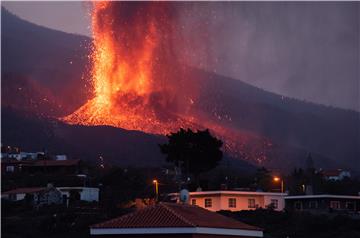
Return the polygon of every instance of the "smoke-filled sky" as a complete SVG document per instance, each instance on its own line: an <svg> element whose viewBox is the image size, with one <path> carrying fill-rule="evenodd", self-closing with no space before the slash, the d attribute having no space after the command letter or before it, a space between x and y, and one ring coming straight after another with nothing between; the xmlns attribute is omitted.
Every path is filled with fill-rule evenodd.
<svg viewBox="0 0 360 238"><path fill-rule="evenodd" d="M238 79L267 90L284 95L318 103L352 109L360 111L360 65L359 61L360 49L360 2L201 2L195 3L189 2L175 3L176 15L184 35L191 36L191 43L195 46L194 51L189 63L228 76ZM38 24L68 32L87 35L91 35L88 4L80 2L1 2L4 7L22 18Z"/></svg>

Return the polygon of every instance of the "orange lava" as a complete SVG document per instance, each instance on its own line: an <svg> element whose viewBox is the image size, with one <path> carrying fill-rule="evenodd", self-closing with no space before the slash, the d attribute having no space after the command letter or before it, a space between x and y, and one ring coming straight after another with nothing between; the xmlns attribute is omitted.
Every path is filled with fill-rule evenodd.
<svg viewBox="0 0 360 238"><path fill-rule="evenodd" d="M182 72L177 63L172 51L173 46L174 25L168 3L144 2L140 3L130 2L94 2L92 14L93 48L91 56L92 64L92 79L94 97L73 113L61 119L69 124L92 125L107 125L132 130L142 131L148 133L165 135L183 128L201 129L208 128L224 141L224 149L232 154L247 159L243 153L243 149L250 137L240 133L236 133L231 129L222 126L212 120L203 120L190 110L196 98L180 98L184 95L180 88ZM187 85L186 90L193 90L191 86ZM255 160L263 161L258 155Z"/></svg>
<svg viewBox="0 0 360 238"><path fill-rule="evenodd" d="M168 39L165 39L171 30L168 22L169 18L166 12L167 4L159 4L115 3L107 2L94 2L92 16L93 42L94 48L91 56L92 60L92 78L95 97L89 101L75 112L62 119L66 122L71 124L94 125L108 125L131 130L139 130L149 133L164 134L177 130L181 127L192 127L192 117L181 118L168 109L176 104L176 98L172 97L172 91L166 78L170 68L166 62L172 56L165 50ZM123 17L115 14L123 14L128 16Z"/></svg>

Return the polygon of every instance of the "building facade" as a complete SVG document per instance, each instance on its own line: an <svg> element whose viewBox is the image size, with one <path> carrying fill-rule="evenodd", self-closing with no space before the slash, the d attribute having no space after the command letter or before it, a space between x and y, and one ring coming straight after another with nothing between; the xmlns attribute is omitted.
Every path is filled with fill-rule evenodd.
<svg viewBox="0 0 360 238"><path fill-rule="evenodd" d="M36 206L55 204L64 204L68 205L70 200L77 201L99 202L99 188L89 187L52 187L52 185L48 185L47 187L27 188L20 188L8 191L1 194L1 198L13 201L27 200L32 204Z"/></svg>
<svg viewBox="0 0 360 238"><path fill-rule="evenodd" d="M83 201L94 202L98 202L99 200L99 188L91 187L57 187L57 188L61 193L63 197L63 199L70 199L71 196L75 193L79 194L78 195L78 200Z"/></svg>
<svg viewBox="0 0 360 238"><path fill-rule="evenodd" d="M190 192L189 195L190 195L189 202L192 205L196 205L211 211L229 210L231 211L250 210L254 210L258 208L271 208L278 211L282 211L285 207L285 202L284 198L288 194L284 193L258 192L246 191L202 191L200 192ZM172 194L169 196L175 197L178 201L178 194Z"/></svg>
<svg viewBox="0 0 360 238"><path fill-rule="evenodd" d="M13 201L19 201L24 200L30 204L36 207L44 206L45 205L58 204L62 204L62 199L61 192L50 184L46 187L32 188L21 188L13 190L8 191L1 194L1 197L8 200Z"/></svg>
<svg viewBox="0 0 360 238"><path fill-rule="evenodd" d="M360 196L335 195L329 195L323 194L325 195L309 195L293 196L289 196L285 198L286 208L287 210L296 211L306 211L314 213L327 213L331 212L350 213L360 213Z"/></svg>

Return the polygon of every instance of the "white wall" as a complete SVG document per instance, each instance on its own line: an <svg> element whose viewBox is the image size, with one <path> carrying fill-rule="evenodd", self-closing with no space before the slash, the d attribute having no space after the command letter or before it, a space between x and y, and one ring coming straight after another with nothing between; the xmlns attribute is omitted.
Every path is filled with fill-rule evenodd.
<svg viewBox="0 0 360 238"><path fill-rule="evenodd" d="M271 204L271 199L275 199L278 200L278 208L274 209L279 211L283 210L285 206L285 201L283 195L260 195L258 194L252 194L218 194L190 195L190 199L189 201L191 205L192 199L196 199L196 205L202 207L211 211L228 210L232 211L249 210L255 210L257 206L259 208L265 208ZM236 198L236 208L230 208L229 206L229 198ZM205 208L205 198L212 198L212 207ZM256 207L254 208L249 208L249 199L254 199Z"/></svg>
<svg viewBox="0 0 360 238"><path fill-rule="evenodd" d="M99 188L87 187L59 187L56 189L59 189L62 195L66 195L69 199L70 193L70 191L73 190L79 191L80 195L80 200L85 201L91 202L94 201L99 201Z"/></svg>
<svg viewBox="0 0 360 238"><path fill-rule="evenodd" d="M16 201L22 200L25 199L26 194L24 193L20 193L22 194L16 194Z"/></svg>
<svg viewBox="0 0 360 238"><path fill-rule="evenodd" d="M99 189L97 188L83 188L83 190L80 194L81 198L81 200L88 201L99 201Z"/></svg>
<svg viewBox="0 0 360 238"><path fill-rule="evenodd" d="M265 196L264 197L265 207L271 204L271 200L274 199L278 200L278 207L274 209L281 212L285 207L285 201L284 196L279 196L267 195Z"/></svg>

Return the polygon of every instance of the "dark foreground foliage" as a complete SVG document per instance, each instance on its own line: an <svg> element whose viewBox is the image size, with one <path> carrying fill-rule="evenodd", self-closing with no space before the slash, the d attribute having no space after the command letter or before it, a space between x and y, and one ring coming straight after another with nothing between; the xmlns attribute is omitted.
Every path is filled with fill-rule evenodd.
<svg viewBox="0 0 360 238"><path fill-rule="evenodd" d="M243 211L237 212L221 211L220 213L246 223L260 227L264 229L264 237L273 238L349 238L353 238L360 237L360 216L353 217L338 215L316 215L308 213L299 213L279 212L268 210L260 209L253 211Z"/></svg>
<svg viewBox="0 0 360 238"><path fill-rule="evenodd" d="M132 209L113 209L111 213L108 212L91 203L85 204L80 204L76 207L66 208L59 206L49 206L41 208L39 210L24 208L22 204L9 204L5 201L2 201L2 210L1 229L2 227L1 237L12 238L62 238L66 237L69 238L90 237L89 232L89 226L115 217L123 215L132 211Z"/></svg>
<svg viewBox="0 0 360 238"><path fill-rule="evenodd" d="M133 211L131 208L126 209L116 208L110 213L94 204L84 204L78 207L66 208L53 206L45 207L39 210L29 210L21 205L9 204L3 201L2 206L3 211L1 222L2 232L1 237L12 238L32 237L41 238L61 238L66 237L70 238L89 237L89 226ZM244 211L236 212L222 211L219 213L228 216L246 223L260 227L264 229L264 237L271 238L356 238L360 237L360 217L353 217L337 215L315 215L307 213L300 213L278 212L270 210L260 209L253 211Z"/></svg>

